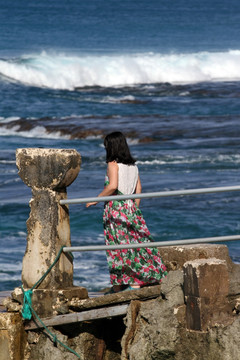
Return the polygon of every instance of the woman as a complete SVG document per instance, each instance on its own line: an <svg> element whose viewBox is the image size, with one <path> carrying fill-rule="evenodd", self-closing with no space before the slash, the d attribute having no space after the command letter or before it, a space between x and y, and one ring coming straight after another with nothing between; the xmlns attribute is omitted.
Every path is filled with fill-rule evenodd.
<svg viewBox="0 0 240 360"><path fill-rule="evenodd" d="M115 292L140 288L142 286L159 283L163 277L167 274L166 268L161 259L159 252L156 248L134 248L136 249L107 250L107 259L109 267L111 284L113 285L111 292ZM104 196L141 193L141 185L138 168L135 164L136 160L131 155L125 136L120 132L114 132L109 134L105 137L104 144L106 151L107 173L104 190L98 196ZM103 216L104 234L106 245L116 245L133 244L153 241L139 208L140 199L132 200L110 201L105 203ZM86 208L97 204L96 202L91 202L86 204Z"/></svg>

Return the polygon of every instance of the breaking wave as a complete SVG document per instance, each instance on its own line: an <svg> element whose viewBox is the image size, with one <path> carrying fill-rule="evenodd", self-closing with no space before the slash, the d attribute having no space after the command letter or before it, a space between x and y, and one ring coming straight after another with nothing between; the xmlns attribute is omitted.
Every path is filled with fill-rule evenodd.
<svg viewBox="0 0 240 360"><path fill-rule="evenodd" d="M183 84L207 81L236 81L240 79L240 50L214 53L208 52L203 52L188 54L167 54L147 53L126 55L82 55L76 56L46 53L26 55L13 59L0 59L0 75L6 80L19 82L28 86L45 87L53 89L66 89L71 90L88 86L99 86L103 87L161 83Z"/></svg>

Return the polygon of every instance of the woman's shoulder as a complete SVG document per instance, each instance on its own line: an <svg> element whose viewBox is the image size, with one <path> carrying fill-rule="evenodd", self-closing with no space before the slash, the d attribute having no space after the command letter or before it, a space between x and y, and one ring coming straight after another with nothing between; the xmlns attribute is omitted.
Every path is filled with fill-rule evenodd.
<svg viewBox="0 0 240 360"><path fill-rule="evenodd" d="M118 166L118 163L114 160L115 161L108 162L108 166L110 166L114 167Z"/></svg>
<svg viewBox="0 0 240 360"><path fill-rule="evenodd" d="M108 169L117 170L118 170L118 163L115 161L110 161L112 162L108 162Z"/></svg>

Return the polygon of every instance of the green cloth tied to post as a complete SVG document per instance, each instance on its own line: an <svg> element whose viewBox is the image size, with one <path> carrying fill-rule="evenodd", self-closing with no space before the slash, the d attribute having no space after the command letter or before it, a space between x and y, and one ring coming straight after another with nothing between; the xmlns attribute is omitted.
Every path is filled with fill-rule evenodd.
<svg viewBox="0 0 240 360"><path fill-rule="evenodd" d="M23 285L21 286L23 293L23 305L21 311L21 312L23 319L27 320L31 320L33 314L38 321L39 321L50 336L55 346L56 346L58 342L59 344L69 351L75 355L80 359L81 359L80 355L72 349L60 341L55 334L51 332L38 316L32 306L32 297L33 291L45 278L58 261L63 250L64 246L62 246L59 251L54 261L48 269L38 281L33 285L31 289L24 291Z"/></svg>
<svg viewBox="0 0 240 360"><path fill-rule="evenodd" d="M32 316L32 297L33 291L31 289L26 291L25 292L22 286L23 294L23 305L21 310L22 316L23 318L27 320L31 320Z"/></svg>
<svg viewBox="0 0 240 360"><path fill-rule="evenodd" d="M45 278L58 261L63 250L64 246L62 246L59 251L54 261L51 265L39 280L34 284L30 290L24 291L23 286L21 286L23 293L23 304L21 312L24 319L31 320L32 316L32 301L31 296L32 298L33 291Z"/></svg>

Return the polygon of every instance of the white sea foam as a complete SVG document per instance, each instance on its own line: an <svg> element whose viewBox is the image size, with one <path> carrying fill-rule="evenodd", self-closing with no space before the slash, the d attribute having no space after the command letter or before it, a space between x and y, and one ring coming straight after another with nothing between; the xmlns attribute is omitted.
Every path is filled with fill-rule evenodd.
<svg viewBox="0 0 240 360"><path fill-rule="evenodd" d="M7 128L3 127L0 128L0 136L18 136L30 138L39 138L58 139L70 139L70 136L66 135L62 135L61 133L57 131L48 133L44 127L42 126L37 126L32 129L33 130L23 131L19 131L20 125L16 125L11 128Z"/></svg>
<svg viewBox="0 0 240 360"><path fill-rule="evenodd" d="M3 123L7 123L21 119L18 117L8 117L6 118L0 117L0 122Z"/></svg>
<svg viewBox="0 0 240 360"><path fill-rule="evenodd" d="M27 235L27 233L22 231L17 232L18 235L22 237L28 236Z"/></svg>
<svg viewBox="0 0 240 360"><path fill-rule="evenodd" d="M7 185L19 182L19 180L22 180L18 178L13 178L15 179L9 179L5 181L1 182L0 181L0 186ZM15 174L17 171L14 171Z"/></svg>
<svg viewBox="0 0 240 360"><path fill-rule="evenodd" d="M6 272L6 273L9 272L18 272L16 271L21 270L22 266L22 262L18 261L14 262L2 263L2 267L1 269L2 271L1 276L1 280L3 280L3 273ZM6 276L10 276L8 275L6 274ZM8 251L9 253L9 248Z"/></svg>
<svg viewBox="0 0 240 360"><path fill-rule="evenodd" d="M171 156L161 159L145 160L137 161L138 166L139 165L148 165L152 166L153 165L182 164L196 164L205 162L206 163L212 163L210 164L220 163L222 164L223 162L230 163L239 164L240 162L240 155L236 154L230 155L224 155L220 154L216 156L199 156L193 157L177 156L179 157Z"/></svg>
<svg viewBox="0 0 240 360"><path fill-rule="evenodd" d="M129 96L116 97L108 96L104 98L101 102L106 103L118 103L129 102L133 102L135 99L135 97L131 95L127 95Z"/></svg>
<svg viewBox="0 0 240 360"><path fill-rule="evenodd" d="M137 139L127 137L127 143L132 146L133 145L138 145L140 142L140 140L136 138Z"/></svg>
<svg viewBox="0 0 240 360"><path fill-rule="evenodd" d="M24 56L18 59L0 60L0 73L6 77L24 84L40 87L46 87L56 89L73 89L77 87L92 86L122 86L136 84L149 84L166 82L175 83L190 83L206 81L235 80L240 80L240 50L214 53L208 52L203 52L188 54L161 54L147 53L126 55L82 55L76 56L46 53L36 54Z"/></svg>
<svg viewBox="0 0 240 360"><path fill-rule="evenodd" d="M14 160L0 160L0 164L14 164L17 162Z"/></svg>

